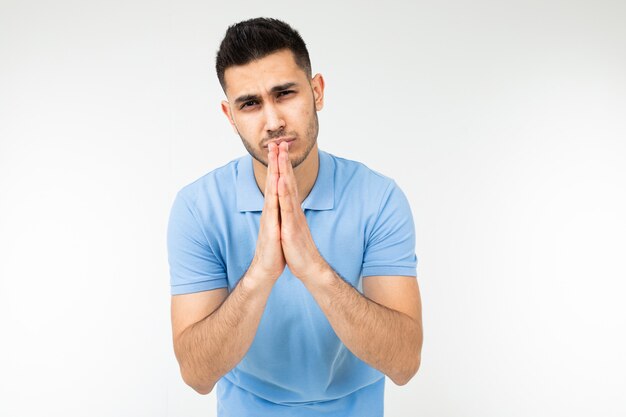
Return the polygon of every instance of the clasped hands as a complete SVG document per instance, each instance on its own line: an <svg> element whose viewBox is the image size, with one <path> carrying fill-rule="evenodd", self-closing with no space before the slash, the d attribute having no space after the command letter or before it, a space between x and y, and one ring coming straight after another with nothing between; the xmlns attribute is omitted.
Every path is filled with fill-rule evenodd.
<svg viewBox="0 0 626 417"><path fill-rule="evenodd" d="M305 282L316 275L325 266L325 261L319 252L314 242L303 211L300 204L296 180L289 157L288 142L281 142L278 146L273 142L268 144L268 168L265 186L263 211L261 215L259 231L255 253L251 266L259 270L263 275L275 281L282 273L287 264L294 276Z"/></svg>

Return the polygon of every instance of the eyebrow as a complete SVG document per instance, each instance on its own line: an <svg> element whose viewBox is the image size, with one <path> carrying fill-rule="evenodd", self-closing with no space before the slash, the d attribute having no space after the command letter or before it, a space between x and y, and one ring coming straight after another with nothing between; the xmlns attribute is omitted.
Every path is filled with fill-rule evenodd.
<svg viewBox="0 0 626 417"><path fill-rule="evenodd" d="M295 82L288 82L283 84L275 86L270 89L270 93L274 93L286 90L293 87L298 84ZM238 104L254 100L259 100L260 96L255 94L246 94L241 96L240 96L235 99L235 103Z"/></svg>

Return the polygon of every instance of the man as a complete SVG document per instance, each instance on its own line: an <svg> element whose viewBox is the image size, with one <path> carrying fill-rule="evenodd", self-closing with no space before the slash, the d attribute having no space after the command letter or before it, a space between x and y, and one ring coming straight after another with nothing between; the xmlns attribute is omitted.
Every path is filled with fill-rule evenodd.
<svg viewBox="0 0 626 417"><path fill-rule="evenodd" d="M398 385L406 384L419 369L422 341L421 304L417 282L414 225L407 200L394 181L357 162L339 158L317 149L318 113L324 105L324 81L320 73L312 77L308 52L299 34L288 25L275 19L253 19L230 26L218 51L216 69L227 99L221 107L249 154L211 172L180 190L173 204L168 229L174 349L184 381L201 394L208 394L217 383L218 416L382 416L385 375Z"/></svg>

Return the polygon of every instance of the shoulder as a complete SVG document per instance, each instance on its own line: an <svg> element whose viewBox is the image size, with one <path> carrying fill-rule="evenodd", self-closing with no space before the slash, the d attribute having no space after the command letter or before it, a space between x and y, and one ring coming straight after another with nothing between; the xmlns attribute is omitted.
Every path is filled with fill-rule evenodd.
<svg viewBox="0 0 626 417"><path fill-rule="evenodd" d="M238 165L246 156L242 156L214 169L180 188L176 195L176 199L185 201L187 205L201 212L211 211L217 206L227 205L235 199L234 193L236 185Z"/></svg>
<svg viewBox="0 0 626 417"><path fill-rule="evenodd" d="M335 183L336 193L338 196L347 195L355 196L355 193L359 195L362 202L380 203L385 197L391 193L392 189L397 188L396 182L388 176L383 174L367 165L358 161L326 153L333 162L335 171Z"/></svg>

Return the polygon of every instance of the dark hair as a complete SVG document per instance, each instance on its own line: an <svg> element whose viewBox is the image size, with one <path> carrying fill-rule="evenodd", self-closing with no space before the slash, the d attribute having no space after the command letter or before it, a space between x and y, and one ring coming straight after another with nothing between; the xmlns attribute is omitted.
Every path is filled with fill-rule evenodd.
<svg viewBox="0 0 626 417"><path fill-rule="evenodd" d="M299 33L286 23L274 18L254 18L231 25L228 29L217 53L216 62L217 75L221 86L225 90L224 72L230 66L244 65L252 61L260 59L282 49L288 49L292 51L297 65L310 77L311 73L311 66L308 52L305 43Z"/></svg>

